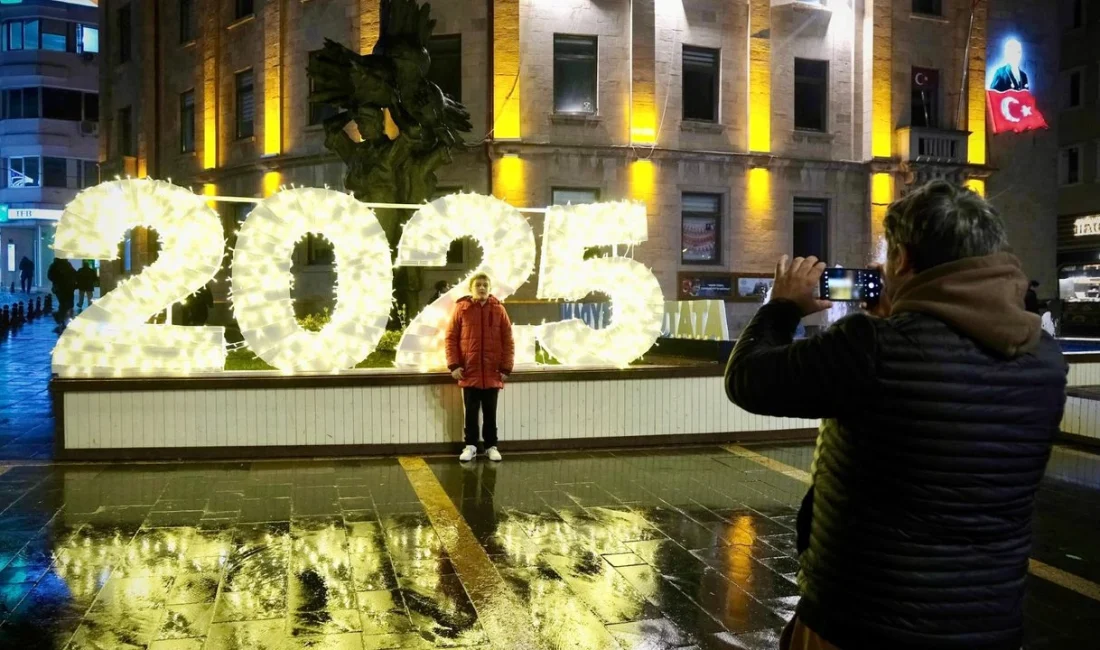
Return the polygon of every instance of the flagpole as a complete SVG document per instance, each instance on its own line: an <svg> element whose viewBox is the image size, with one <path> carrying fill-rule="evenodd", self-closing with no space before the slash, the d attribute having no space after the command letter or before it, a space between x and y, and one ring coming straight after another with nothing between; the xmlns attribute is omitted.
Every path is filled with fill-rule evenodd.
<svg viewBox="0 0 1100 650"><path fill-rule="evenodd" d="M968 130L968 120L964 122L964 110L969 70L969 59L976 8L981 0L972 0L971 5L969 27L964 51L962 79L957 112L957 124L960 130Z"/></svg>

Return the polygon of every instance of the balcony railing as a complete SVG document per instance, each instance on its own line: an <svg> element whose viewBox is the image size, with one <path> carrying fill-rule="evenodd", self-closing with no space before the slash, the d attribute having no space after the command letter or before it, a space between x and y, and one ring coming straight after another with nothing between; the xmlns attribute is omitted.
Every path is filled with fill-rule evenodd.
<svg viewBox="0 0 1100 650"><path fill-rule="evenodd" d="M965 131L959 131L920 127L904 127L897 130L897 149L899 157L904 161L910 162L958 165L966 164L968 159L967 145L969 133Z"/></svg>

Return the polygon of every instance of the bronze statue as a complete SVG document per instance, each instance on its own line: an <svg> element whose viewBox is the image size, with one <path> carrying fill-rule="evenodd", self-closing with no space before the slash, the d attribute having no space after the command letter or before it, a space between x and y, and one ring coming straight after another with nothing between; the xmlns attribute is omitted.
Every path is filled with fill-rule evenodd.
<svg viewBox="0 0 1100 650"><path fill-rule="evenodd" d="M436 187L435 169L452 161L451 150L463 144L460 133L472 130L467 109L455 99L447 96L427 76L431 61L426 47L436 22L430 18L430 4L420 5L414 0L381 0L381 34L370 55L361 55L327 38L323 49L309 61L308 74L314 88L309 100L333 106L340 112L325 121L326 147L340 156L346 165L345 186L360 201L418 204L432 197ZM406 211L377 211L392 247L396 247L402 226L412 214Z"/></svg>

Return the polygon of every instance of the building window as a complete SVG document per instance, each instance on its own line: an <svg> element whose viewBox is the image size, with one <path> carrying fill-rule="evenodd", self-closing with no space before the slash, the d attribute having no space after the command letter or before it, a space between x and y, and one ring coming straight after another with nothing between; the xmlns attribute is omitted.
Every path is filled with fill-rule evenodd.
<svg viewBox="0 0 1100 650"><path fill-rule="evenodd" d="M45 87L41 89L42 97L42 118L71 121L81 121L83 117L83 94L79 91Z"/></svg>
<svg viewBox="0 0 1100 650"><path fill-rule="evenodd" d="M118 29L119 59L120 64L131 61L132 22L131 5L127 4L119 9L117 16Z"/></svg>
<svg viewBox="0 0 1100 650"><path fill-rule="evenodd" d="M681 200L682 222L682 263L687 264L719 264L721 260L720 254L721 212L721 196L716 194L684 193Z"/></svg>
<svg viewBox="0 0 1100 650"><path fill-rule="evenodd" d="M939 128L939 71L931 69L912 67L911 88L911 126L918 127Z"/></svg>
<svg viewBox="0 0 1100 650"><path fill-rule="evenodd" d="M600 191L597 189L573 188L552 188L551 193L551 205L556 205L563 206L571 204L576 205L595 203L599 201Z"/></svg>
<svg viewBox="0 0 1100 650"><path fill-rule="evenodd" d="M1059 162L1059 180L1061 185L1074 185L1081 182L1081 147L1078 145L1065 148L1061 150Z"/></svg>
<svg viewBox="0 0 1100 650"><path fill-rule="evenodd" d="M85 161L77 160L78 180L78 187L83 189L97 185L99 182L99 172L98 163L94 161Z"/></svg>
<svg viewBox="0 0 1100 650"><path fill-rule="evenodd" d="M118 134L118 145L119 155L124 156L133 156L135 148L134 145L132 115L132 110L130 106L119 109L117 126Z"/></svg>
<svg viewBox="0 0 1100 650"><path fill-rule="evenodd" d="M98 122L99 120L99 107L98 94L94 93L86 93L83 95L84 113L84 120Z"/></svg>
<svg viewBox="0 0 1100 650"><path fill-rule="evenodd" d="M718 118L719 74L719 50L684 45L683 50L682 71L683 119L716 122Z"/></svg>
<svg viewBox="0 0 1100 650"><path fill-rule="evenodd" d="M179 12L179 38L181 44L193 42L196 38L195 33L195 25L194 4L194 0L179 0L178 10Z"/></svg>
<svg viewBox="0 0 1100 650"><path fill-rule="evenodd" d="M95 122L99 120L98 94L58 88L44 87L3 90L0 96L0 119L31 119L40 118L73 121L91 121Z"/></svg>
<svg viewBox="0 0 1100 650"><path fill-rule="evenodd" d="M827 131L828 69L828 61L823 61L795 58L794 120L796 129L819 131Z"/></svg>
<svg viewBox="0 0 1100 650"><path fill-rule="evenodd" d="M554 34L554 109L555 113L588 114L595 114L597 110L597 36L579 36Z"/></svg>
<svg viewBox="0 0 1100 650"><path fill-rule="evenodd" d="M42 186L49 187L64 188L68 187L68 162L65 158L51 157L44 157L42 165Z"/></svg>
<svg viewBox="0 0 1100 650"><path fill-rule="evenodd" d="M237 74L235 79L236 95L236 138L241 139L254 137L254 111L255 113L253 82L253 73L250 69Z"/></svg>
<svg viewBox="0 0 1100 650"><path fill-rule="evenodd" d="M3 90L0 96L2 107L2 119L34 119L40 117L40 88L24 88L20 89Z"/></svg>
<svg viewBox="0 0 1100 650"><path fill-rule="evenodd" d="M76 32L76 51L79 53L99 53L99 31L97 27L83 24L78 24Z"/></svg>
<svg viewBox="0 0 1100 650"><path fill-rule="evenodd" d="M5 23L5 49L14 51L19 50L34 50L39 49L39 27L40 23L38 19L12 21Z"/></svg>
<svg viewBox="0 0 1100 650"><path fill-rule="evenodd" d="M827 234L828 230L828 205L827 200L795 198L794 203L794 219L793 256L798 257L805 257L814 256L821 260L828 260Z"/></svg>
<svg viewBox="0 0 1100 650"><path fill-rule="evenodd" d="M50 51L65 52L67 49L67 23L57 20L43 19L41 23L41 49Z"/></svg>
<svg viewBox="0 0 1100 650"><path fill-rule="evenodd" d="M428 75L429 80L439 86L442 91L456 101L462 101L461 35L432 36L428 46L431 63Z"/></svg>
<svg viewBox="0 0 1100 650"><path fill-rule="evenodd" d="M1065 100L1067 108L1079 108L1082 104L1082 92L1083 70L1075 70L1068 73L1067 81L1066 96Z"/></svg>
<svg viewBox="0 0 1100 650"><path fill-rule="evenodd" d="M195 115L194 90L190 90L181 94L180 99L179 120L180 118L180 147L181 153L190 153L195 151Z"/></svg>
<svg viewBox="0 0 1100 650"><path fill-rule="evenodd" d="M39 175L39 158L36 156L27 157L9 158L8 163L7 185L12 188L31 187L41 187L41 179Z"/></svg>
<svg viewBox="0 0 1100 650"><path fill-rule="evenodd" d="M334 116L339 112L337 108L329 104L322 102L308 101L308 115L309 125L316 125L321 124L329 118ZM313 78L309 77L308 87L310 98L315 91ZM316 50L309 53L311 63L320 54L321 50Z"/></svg>
<svg viewBox="0 0 1100 650"><path fill-rule="evenodd" d="M235 0L235 19L241 19L250 16L254 14L254 0Z"/></svg>
<svg viewBox="0 0 1100 650"><path fill-rule="evenodd" d="M942 16L942 0L912 0L912 13L935 16Z"/></svg>

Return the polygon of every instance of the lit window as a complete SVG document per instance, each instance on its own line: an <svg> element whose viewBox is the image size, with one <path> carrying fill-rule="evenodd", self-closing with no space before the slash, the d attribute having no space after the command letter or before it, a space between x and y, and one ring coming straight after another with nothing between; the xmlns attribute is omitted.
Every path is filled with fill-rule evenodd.
<svg viewBox="0 0 1100 650"><path fill-rule="evenodd" d="M77 51L81 53L99 53L99 31L96 27L80 24L77 28Z"/></svg>
<svg viewBox="0 0 1100 650"><path fill-rule="evenodd" d="M4 24L5 38L5 50L32 50L39 49L40 38L39 31L40 22L36 19L11 21Z"/></svg>
<svg viewBox="0 0 1100 650"><path fill-rule="evenodd" d="M721 197L716 194L684 193L681 200L682 224L682 263L687 264L719 264L721 259Z"/></svg>
<svg viewBox="0 0 1100 650"><path fill-rule="evenodd" d="M63 52L67 50L67 34L68 24L62 21L45 19L41 24L41 48L44 50Z"/></svg>

